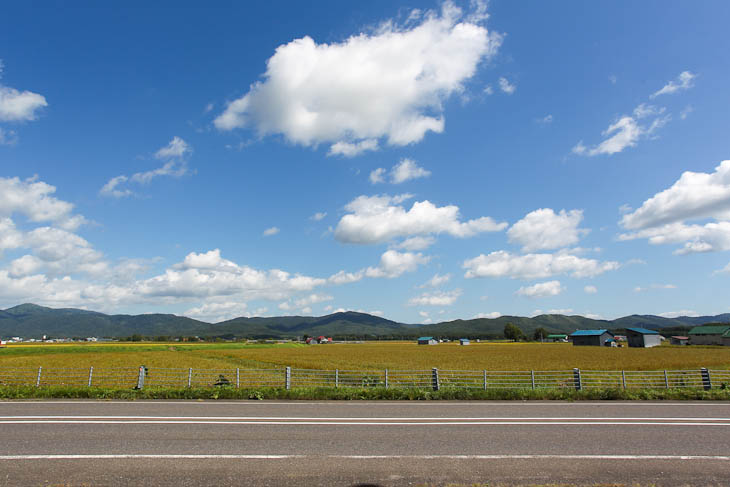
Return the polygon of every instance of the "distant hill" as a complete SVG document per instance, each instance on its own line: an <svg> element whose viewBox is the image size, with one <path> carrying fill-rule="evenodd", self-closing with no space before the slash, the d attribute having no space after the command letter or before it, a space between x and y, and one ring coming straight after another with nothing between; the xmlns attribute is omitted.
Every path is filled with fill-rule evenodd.
<svg viewBox="0 0 730 487"><path fill-rule="evenodd" d="M52 337L125 337L137 334L150 337L161 336L199 336L204 337L227 336L254 338L289 338L307 335L359 338L412 338L423 335L454 338L462 337L487 338L500 336L506 323L513 323L529 335L541 326L551 332L570 333L577 329L620 329L630 327L644 327L658 330L684 328L715 322L730 322L730 313L714 316L666 318L652 315L632 315L613 320L596 320L577 315L571 316L549 314L532 317L504 316L492 319L457 320L425 325L404 324L369 314L349 311L336 313L320 317L297 316L238 318L214 324L170 314L112 315L91 311L71 308L54 309L33 304L23 304L0 311L0 337L21 336L27 338L40 338L43 334Z"/></svg>

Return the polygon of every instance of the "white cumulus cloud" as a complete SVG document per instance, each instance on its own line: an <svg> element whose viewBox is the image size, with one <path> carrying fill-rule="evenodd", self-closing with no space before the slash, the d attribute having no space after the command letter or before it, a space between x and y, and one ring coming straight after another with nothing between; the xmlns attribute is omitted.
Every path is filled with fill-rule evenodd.
<svg viewBox="0 0 730 487"><path fill-rule="evenodd" d="M411 298L408 302L408 305L413 306L452 306L463 293L461 289L455 289L450 291L442 291L428 292L424 293L419 296Z"/></svg>
<svg viewBox="0 0 730 487"><path fill-rule="evenodd" d="M436 240L432 237L411 237L396 245L396 248L408 250L413 251L423 250L428 248L434 244Z"/></svg>
<svg viewBox="0 0 730 487"><path fill-rule="evenodd" d="M517 295L533 298L539 298L559 295L564 289L559 281L555 280L535 284L531 286L521 287L516 292Z"/></svg>
<svg viewBox="0 0 730 487"><path fill-rule="evenodd" d="M584 292L587 294L596 294L598 291L596 286L590 285L588 285L584 287Z"/></svg>
<svg viewBox="0 0 730 487"><path fill-rule="evenodd" d="M622 216L620 223L628 232L620 235L619 240L629 240L645 238L652 244L685 244L674 253L681 254L730 250L730 159L719 164L712 173L686 171L671 187L656 194L647 200L637 209ZM701 223L690 223L699 219ZM712 220L706 223L701 221L708 219Z"/></svg>
<svg viewBox="0 0 730 487"><path fill-rule="evenodd" d="M399 184L409 180L427 177L431 175L431 172L419 166L411 159L405 158L392 168L390 175L392 184Z"/></svg>
<svg viewBox="0 0 730 487"><path fill-rule="evenodd" d="M365 276L373 278L393 278L398 277L407 272L412 272L416 270L419 265L423 265L429 262L430 258L419 253L403 252L399 252L391 249L382 254L379 266L375 267L368 267L365 271Z"/></svg>
<svg viewBox="0 0 730 487"><path fill-rule="evenodd" d="M542 208L529 213L524 218L517 222L508 230L507 234L510 242L522 244L522 250L528 252L536 250L559 248L577 243L582 236L589 231L578 227L583 218L583 210L572 210L567 212L563 210L556 214L552 208Z"/></svg>
<svg viewBox="0 0 730 487"><path fill-rule="evenodd" d="M472 319L494 319L498 318L502 316L502 313L498 312L493 312L485 313L483 312L479 313L473 316Z"/></svg>
<svg viewBox="0 0 730 487"><path fill-rule="evenodd" d="M0 217L6 216L8 217L14 213L22 214L32 222L49 222L66 230L74 230L84 223L86 223L86 219L82 215L73 215L73 204L59 199L53 196L56 191L56 187L33 178L22 180L18 178L0 178Z"/></svg>
<svg viewBox="0 0 730 487"><path fill-rule="evenodd" d="M450 281L452 275L450 274L441 275L437 273L430 279L427 282L420 286L421 288L430 287L439 287L444 284Z"/></svg>
<svg viewBox="0 0 730 487"><path fill-rule="evenodd" d="M418 166L416 162L408 158L404 158L389 171L389 181L393 184L400 184L406 181L414 179L423 178L430 176L431 172L423 168ZM385 168L377 168L370 173L369 179L372 184L376 184L385 182L385 176L386 172Z"/></svg>
<svg viewBox="0 0 730 487"><path fill-rule="evenodd" d="M266 237L275 235L279 233L280 231L280 229L279 228L274 226L275 227L271 227L264 230L263 235L264 236Z"/></svg>
<svg viewBox="0 0 730 487"><path fill-rule="evenodd" d="M462 267L466 269L465 278L471 278L494 277L492 278L505 277L527 280L545 278L557 275L566 274L576 278L593 277L608 271L616 270L620 266L618 262L609 261L603 262L593 259L584 258L564 253L548 254L549 253L517 255L504 251L496 251L486 255L482 254L474 258L466 260Z"/></svg>
<svg viewBox="0 0 730 487"><path fill-rule="evenodd" d="M680 310L678 311L673 311L669 312L659 313L658 317L659 316L666 318L675 318L683 316L692 317L697 317L701 315L695 311L689 310Z"/></svg>
<svg viewBox="0 0 730 487"><path fill-rule="evenodd" d="M0 85L0 121L7 122L19 122L32 121L37 118L37 112L48 105L45 97L39 94L28 91L21 91L4 85Z"/></svg>
<svg viewBox="0 0 730 487"><path fill-rule="evenodd" d="M402 146L420 141L428 131L440 133L444 128L443 104L450 96L463 90L464 83L474 75L480 62L493 56L500 46L502 37L487 30L482 24L487 15L466 15L450 2L445 2L440 13L428 12L418 16L419 23L400 26L391 21L383 23L374 33L360 33L340 42L325 44L306 36L279 46L269 60L262 81L254 82L245 95L231 102L213 123L220 131L250 126L261 135L282 134L291 142L305 146L316 146L322 143L331 144L330 153L351 156L366 150L373 150L381 138L391 145Z"/></svg>
<svg viewBox="0 0 730 487"><path fill-rule="evenodd" d="M465 221L461 221L458 207L453 205L438 207L427 200L414 203L409 211L399 204L406 198L402 195L397 197L383 196L361 196L350 202L345 208L349 213L342 217L334 232L336 239L344 243L371 244L383 243L402 237L425 236L444 233L461 238L470 237L479 233L503 230L507 224L495 222L492 218L486 217Z"/></svg>

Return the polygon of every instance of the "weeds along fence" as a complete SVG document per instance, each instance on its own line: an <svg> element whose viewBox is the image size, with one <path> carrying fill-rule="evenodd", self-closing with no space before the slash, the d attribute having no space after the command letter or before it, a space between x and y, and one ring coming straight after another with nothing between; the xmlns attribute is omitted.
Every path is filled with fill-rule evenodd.
<svg viewBox="0 0 730 487"><path fill-rule="evenodd" d="M491 371L441 370L434 368L430 370L392 370L370 371L298 369L292 367L265 369L227 369L157 368L141 366L120 368L0 368L0 386L37 386L95 387L121 389L128 388L199 388L225 386L239 388L361 388L366 387L440 389L447 388L486 389L667 389L690 388L700 389L727 388L730 384L730 370L709 370L705 368L689 370L632 371L601 371L576 369L559 371Z"/></svg>

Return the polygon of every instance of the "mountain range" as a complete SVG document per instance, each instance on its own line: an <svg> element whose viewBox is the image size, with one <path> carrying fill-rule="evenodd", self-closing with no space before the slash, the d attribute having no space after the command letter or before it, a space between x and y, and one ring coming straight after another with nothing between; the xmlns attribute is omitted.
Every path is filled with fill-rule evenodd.
<svg viewBox="0 0 730 487"><path fill-rule="evenodd" d="M641 327L659 330L682 329L708 323L730 322L730 313L713 316L668 318L652 315L632 315L612 320L597 320L575 315L546 314L532 317L504 316L492 319L483 318L450 321L433 324L406 324L363 313L348 311L323 316L241 317L213 324L172 314L112 315L92 311L69 308L56 309L30 304L24 304L0 311L0 338L19 336L26 338L55 337L126 337L137 335L150 337L165 336L235 337L258 338L288 338L323 335L342 338L411 338L419 336L494 338L501 335L506 323L513 323L530 336L538 326L555 333L570 333L578 329L623 329L629 327Z"/></svg>

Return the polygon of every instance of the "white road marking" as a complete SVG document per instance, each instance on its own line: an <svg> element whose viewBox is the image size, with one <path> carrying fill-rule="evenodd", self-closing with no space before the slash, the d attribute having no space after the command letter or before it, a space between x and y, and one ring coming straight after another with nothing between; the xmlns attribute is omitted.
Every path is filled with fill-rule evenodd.
<svg viewBox="0 0 730 487"><path fill-rule="evenodd" d="M730 461L730 456L724 455L632 455L628 454L614 455L597 454L593 455L580 455L502 454L480 455L326 455L252 454L31 454L27 455L0 455L0 461L37 460L94 460L117 459L155 459L166 460L189 459L220 459L253 460L306 459L334 459L370 460L405 459L425 460L436 459L467 460L505 460L518 459L541 460L685 460L701 460Z"/></svg>
<svg viewBox="0 0 730 487"><path fill-rule="evenodd" d="M370 426L393 425L398 426L496 426L502 425L545 426L567 426L571 425L578 426L691 426L697 427L718 426L730 427L730 422L678 422L656 421L629 422L625 421L471 421L436 422L412 421L272 421L250 421L246 420L234 421L165 420L56 420L39 419L35 420L0 420L0 424L120 424L174 424L203 425L303 425Z"/></svg>
<svg viewBox="0 0 730 487"><path fill-rule="evenodd" d="M510 417L500 416L478 417L384 417L377 416L367 417L335 417L315 416L311 417L295 416L184 416L110 415L14 415L12 416L0 416L0 421L7 420L96 420L100 419L109 420L169 420L226 421L365 421L438 421L442 422L453 421L571 421L575 420L594 421L682 421L686 422L717 421L726 421L730 422L730 418L706 417L591 417L582 416L528 417L517 416Z"/></svg>

